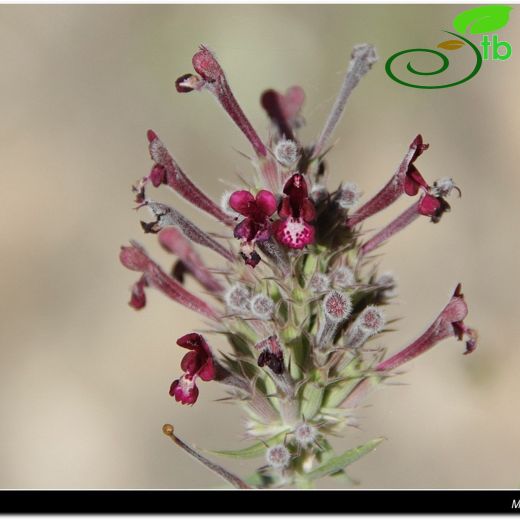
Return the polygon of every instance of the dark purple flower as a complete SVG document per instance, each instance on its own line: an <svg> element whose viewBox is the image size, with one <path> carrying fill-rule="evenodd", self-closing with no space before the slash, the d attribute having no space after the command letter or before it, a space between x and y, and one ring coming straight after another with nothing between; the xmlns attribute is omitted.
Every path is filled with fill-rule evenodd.
<svg viewBox="0 0 520 520"><path fill-rule="evenodd" d="M213 359L209 346L201 335L196 333L191 333L182 337L177 340L177 345L190 350L183 358L181 362L181 368L184 372L183 376L176 380L171 384L169 394L183 404L194 404L198 398L199 392L196 382L198 376L204 381L210 381L215 379L216 373L215 365Z"/></svg>
<svg viewBox="0 0 520 520"><path fill-rule="evenodd" d="M271 222L270 218L276 210L277 205L276 199L272 193L266 190L260 190L255 198L249 191L241 190L233 193L230 197L229 204L232 209L245 217L235 228L234 232L234 236L241 240L241 255L247 264L255 267L260 260L260 256L255 252L255 244L258 242L264 242L270 238L271 234Z"/></svg>
<svg viewBox="0 0 520 520"><path fill-rule="evenodd" d="M260 190L255 198L249 191L241 190L233 193L229 200L229 204L233 210L246 217L235 227L234 234L235 237L248 242L254 241L259 242L267 240L271 236L270 223L270 218L276 210L277 205L276 199L272 193L266 190Z"/></svg>
<svg viewBox="0 0 520 520"><path fill-rule="evenodd" d="M295 141L294 130L298 128L301 124L301 119L300 112L305 99L305 95L303 89L298 86L293 86L287 90L284 95L272 89L265 91L261 97L261 104L269 117L278 130L279 135L287 139Z"/></svg>
<svg viewBox="0 0 520 520"><path fill-rule="evenodd" d="M287 181L282 192L286 195L282 200L278 209L278 213L281 219L273 224L273 228L276 239L285 246L294 249L301 249L314 241L314 227L310 224L315 218L316 214L314 205L308 196L308 191L307 184L303 175L296 173Z"/></svg>
<svg viewBox="0 0 520 520"><path fill-rule="evenodd" d="M257 363L259 367L268 366L275 374L280 375L285 371L283 352L276 336L271 336L256 345L257 349L261 350Z"/></svg>

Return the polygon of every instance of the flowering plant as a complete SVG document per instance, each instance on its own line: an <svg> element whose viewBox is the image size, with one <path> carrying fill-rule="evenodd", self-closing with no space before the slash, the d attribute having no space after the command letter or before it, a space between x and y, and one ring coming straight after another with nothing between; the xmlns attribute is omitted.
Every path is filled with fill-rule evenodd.
<svg viewBox="0 0 520 520"><path fill-rule="evenodd" d="M205 335L191 331L177 340L177 345L187 350L169 393L179 404L194 405L205 382L217 382L227 386L230 398L242 406L247 416L246 435L253 443L245 449L213 453L238 458L264 457L265 463L248 479L240 478L211 461L180 439L168 423L162 429L176 444L238 488L294 486L307 487L323 476L344 474L346 467L375 448L382 441L381 437L337 455L327 440L348 426L356 408L371 389L391 377L404 364L448 337L466 338L465 355L476 348L476 332L463 323L468 311L459 283L449 301L426 331L409 345L391 356L373 341L387 330L384 308L395 294L396 282L390 273L377 274L371 254L392 236L423 215L436 224L450 207L445 198L454 190L461 192L449 177L428 184L415 165L428 147L420 135L413 139L395 173L377 194L360 206L360 189L349 181L330 192L325 183L327 146L353 89L377 60L374 48L367 44L356 45L337 99L317 141L306 147L298 139L304 95L302 88L292 87L284 94L269 89L260 99L272 125L269 138L265 144L243 113L214 54L204 46L192 57L196 74L185 74L176 81L177 92L210 91L253 146L253 174L243 189L224 193L218 205L190 180L153 130L147 134L153 167L134 187L138 208L148 208L154 220L141 223L145 233L157 233L161 246L178 258L170 276L135 241L121 249L120 260L126 268L141 273L131 292L130 305L138 310L146 305L146 289L154 287L176 302L200 314L208 326ZM148 197L149 184L156 188L164 185L223 225L219 237L206 233L176 209ZM365 220L385 209L402 196L414 197L411 207L367 239L360 226ZM208 267L195 246L210 249L225 261L217 268ZM195 295L183 286L184 276L192 276L211 299ZM228 342L227 352L216 352Z"/></svg>

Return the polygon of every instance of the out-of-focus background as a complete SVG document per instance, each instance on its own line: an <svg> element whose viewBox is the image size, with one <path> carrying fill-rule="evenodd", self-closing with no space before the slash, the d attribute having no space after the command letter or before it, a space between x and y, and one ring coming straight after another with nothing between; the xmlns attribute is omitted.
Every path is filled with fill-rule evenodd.
<svg viewBox="0 0 520 520"><path fill-rule="evenodd" d="M350 475L364 488L510 488L520 486L519 346L520 326L518 218L520 115L518 96L520 73L516 53L520 46L517 12L499 35L513 45L513 58L504 62L485 62L481 72L467 84L454 88L430 91L402 87L385 76L384 61L396 51L418 47L435 48L456 14L468 5L290 6L0 6L0 170L2 183L0 301L0 488L201 488L222 486L222 482L178 450L160 431L164 422L174 423L181 438L208 449L241 447L242 419L238 409L212 400L225 395L215 384L202 383L199 403L183 408L167 395L170 382L180 374L181 349L175 346L176 338L201 326L199 318L150 290L148 307L139 313L127 306L130 286L136 277L118 263L119 246L136 237L166 266L172 260L156 246L154 236L143 236L129 187L150 169L145 132L153 127L194 180L216 198L237 172L250 176L249 165L236 151L249 152L248 144L208 94L177 95L172 82L182 73L191 72L191 56L202 41L217 52L236 95L253 124L265 135L267 124L258 102L261 90L301 85L306 92L304 140L311 141L319 132L334 99L354 43L372 42L382 58L353 94L336 136L339 142L329 156L332 187L344 179L359 183L367 197L386 183L414 136L420 132L431 146L417 164L428 180L452 175L463 191L462 199L451 198L453 210L436 226L422 218L386 245L380 268L397 273L400 294L391 316L402 316L398 332L388 335L387 346L393 350L417 336L445 304L456 283L462 280L470 311L467 322L480 329L480 346L472 356L462 357L463 345L450 339L409 365L400 385L376 392L359 412L361 429L348 431L335 445L346 449L381 434L388 439L375 452L351 467ZM406 205L405 200L369 224L377 227ZM226 464L245 477L255 462ZM179 207L203 226L205 218L181 201ZM164 189L158 198L172 202L176 197ZM349 485L332 479L323 486Z"/></svg>

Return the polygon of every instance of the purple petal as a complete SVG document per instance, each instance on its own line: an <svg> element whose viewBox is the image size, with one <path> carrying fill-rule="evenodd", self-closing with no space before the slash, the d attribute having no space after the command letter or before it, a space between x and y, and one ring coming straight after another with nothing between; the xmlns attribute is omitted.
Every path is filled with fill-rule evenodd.
<svg viewBox="0 0 520 520"><path fill-rule="evenodd" d="M254 197L249 191L243 190L239 190L241 191L236 191L230 196L229 200L229 204L231 208L240 214L244 216L250 216L251 212L250 206L256 201Z"/></svg>
<svg viewBox="0 0 520 520"><path fill-rule="evenodd" d="M297 219L290 217L287 219L275 222L274 227L275 238L282 244L292 249L301 249L314 241L314 227L307 223L301 218Z"/></svg>
<svg viewBox="0 0 520 520"><path fill-rule="evenodd" d="M256 196L256 203L258 208L262 212L267 216L271 216L275 212L277 207L277 203L276 199L272 193L266 190L260 190Z"/></svg>

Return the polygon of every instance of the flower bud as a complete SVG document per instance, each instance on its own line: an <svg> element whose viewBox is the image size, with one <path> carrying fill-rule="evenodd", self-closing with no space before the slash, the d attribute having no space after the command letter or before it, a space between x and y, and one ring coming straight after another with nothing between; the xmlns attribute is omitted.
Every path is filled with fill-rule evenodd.
<svg viewBox="0 0 520 520"><path fill-rule="evenodd" d="M359 188L355 183L347 182L342 184L335 197L335 202L343 209L350 209L354 207L358 202L361 195Z"/></svg>
<svg viewBox="0 0 520 520"><path fill-rule="evenodd" d="M229 288L225 295L225 301L227 306L231 311L240 312L247 311L249 307L250 292L248 287L240 283L236 283Z"/></svg>
<svg viewBox="0 0 520 520"><path fill-rule="evenodd" d="M350 314L352 309L352 303L349 296L334 290L328 293L324 299L323 306L323 310L327 321L335 323L340 323L346 320Z"/></svg>
<svg viewBox="0 0 520 520"><path fill-rule="evenodd" d="M329 289L330 285L330 279L326 274L322 273L316 272L311 278L309 285L309 287L313 293L322 293Z"/></svg>
<svg viewBox="0 0 520 520"><path fill-rule="evenodd" d="M261 294L257 294L252 298L250 305L250 309L253 316L259 319L267 320L271 318L273 313L274 307L274 301L269 297L265 295Z"/></svg>
<svg viewBox="0 0 520 520"><path fill-rule="evenodd" d="M310 195L309 194L311 200L316 204L317 204L326 199L328 195L328 191L324 185L316 183L312 186L311 190Z"/></svg>
<svg viewBox="0 0 520 520"><path fill-rule="evenodd" d="M317 435L317 431L315 427L308 423L303 422L295 427L294 433L296 441L301 447L306 447L312 444L315 440Z"/></svg>
<svg viewBox="0 0 520 520"><path fill-rule="evenodd" d="M266 459L268 464L274 468L282 469L288 466L290 459L290 453L286 447L282 444L278 444L269 448L266 452Z"/></svg>
<svg viewBox="0 0 520 520"><path fill-rule="evenodd" d="M385 317L383 311L378 307L371 305L369 305L362 311L350 328L345 339L345 346L351 348L359 348L371 336L381 331L385 324Z"/></svg>
<svg viewBox="0 0 520 520"><path fill-rule="evenodd" d="M321 324L317 336L316 345L319 350L324 351L332 342L339 326L343 322L348 318L352 310L352 303L350 297L343 293L333 290L325 296L323 304L323 313L325 318Z"/></svg>
<svg viewBox="0 0 520 520"><path fill-rule="evenodd" d="M278 142L275 148L274 153L277 160L283 165L288 167L292 165L297 161L299 157L299 153L298 146L295 142L291 140L287 140L283 139Z"/></svg>
<svg viewBox="0 0 520 520"><path fill-rule="evenodd" d="M372 305L368 305L362 312L357 319L355 323L359 322L359 326L372 335L377 333L381 331L385 324L385 317L383 311L378 307Z"/></svg>
<svg viewBox="0 0 520 520"><path fill-rule="evenodd" d="M344 289L351 286L356 283L355 276L352 270L347 266L340 266L332 272L331 276L332 286L339 288Z"/></svg>
<svg viewBox="0 0 520 520"><path fill-rule="evenodd" d="M382 286L382 295L386 298L394 298L397 294L397 281L393 273L389 272L382 273L376 280L375 284Z"/></svg>

